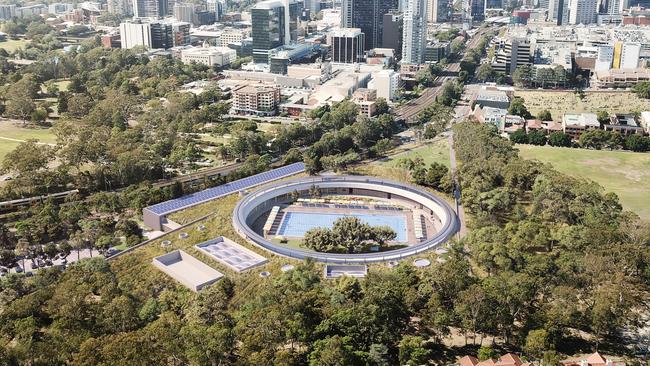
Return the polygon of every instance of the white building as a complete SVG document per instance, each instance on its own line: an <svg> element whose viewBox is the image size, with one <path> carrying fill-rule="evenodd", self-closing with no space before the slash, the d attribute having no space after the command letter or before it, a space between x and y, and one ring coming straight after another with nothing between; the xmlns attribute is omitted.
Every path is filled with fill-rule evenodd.
<svg viewBox="0 0 650 366"><path fill-rule="evenodd" d="M400 74L392 70L382 70L382 71L375 73L373 79L370 83L368 88L377 90L377 97L383 98L387 101L391 101L396 99L398 89L399 89Z"/></svg>
<svg viewBox="0 0 650 366"><path fill-rule="evenodd" d="M403 33L402 56L402 62L409 64L422 64L425 60L425 54L427 31L427 4L426 0L408 0L406 4L403 20Z"/></svg>
<svg viewBox="0 0 650 366"><path fill-rule="evenodd" d="M594 71L600 71L609 70L612 66L614 55L614 47L610 45L606 45L602 46L598 46L596 55Z"/></svg>
<svg viewBox="0 0 650 366"><path fill-rule="evenodd" d="M622 46L621 54L620 59L620 69L634 69L638 67L641 49L641 44L632 42L625 42Z"/></svg>
<svg viewBox="0 0 650 366"><path fill-rule="evenodd" d="M120 32L121 48L126 49L130 49L137 46L143 46L148 48L152 48L152 41L151 28L148 23L138 24L140 23L120 23Z"/></svg>
<svg viewBox="0 0 650 366"><path fill-rule="evenodd" d="M328 43L331 47L332 63L353 63L362 62L364 57L365 37L364 33L358 28L341 28L328 33Z"/></svg>
<svg viewBox="0 0 650 366"><path fill-rule="evenodd" d="M211 47L206 44L202 47L196 47L185 49L181 51L181 61L185 64L195 63L199 64L203 64L210 67L228 65L236 59L236 51L226 47Z"/></svg>
<svg viewBox="0 0 650 366"><path fill-rule="evenodd" d="M591 24L596 22L598 4L598 0L570 0L569 23L572 24Z"/></svg>

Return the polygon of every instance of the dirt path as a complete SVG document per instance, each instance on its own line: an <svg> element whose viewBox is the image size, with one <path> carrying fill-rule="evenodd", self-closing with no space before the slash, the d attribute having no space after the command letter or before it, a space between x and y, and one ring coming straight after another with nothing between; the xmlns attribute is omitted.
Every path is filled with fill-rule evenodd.
<svg viewBox="0 0 650 366"><path fill-rule="evenodd" d="M15 139L13 138L4 137L0 136L0 139L9 141L18 142L23 143L21 142L26 142L26 140ZM51 143L35 142L40 145L56 146L56 144Z"/></svg>

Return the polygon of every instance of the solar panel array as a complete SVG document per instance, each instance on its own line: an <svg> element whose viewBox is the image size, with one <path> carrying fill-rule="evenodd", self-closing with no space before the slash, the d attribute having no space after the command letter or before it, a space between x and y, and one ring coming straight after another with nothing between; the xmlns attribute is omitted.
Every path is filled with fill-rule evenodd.
<svg viewBox="0 0 650 366"><path fill-rule="evenodd" d="M148 210L158 215L163 216L182 209L222 197L249 188L275 180L287 177L304 171L305 167L304 163L298 162L279 168L244 178L212 188L153 205L146 208Z"/></svg>

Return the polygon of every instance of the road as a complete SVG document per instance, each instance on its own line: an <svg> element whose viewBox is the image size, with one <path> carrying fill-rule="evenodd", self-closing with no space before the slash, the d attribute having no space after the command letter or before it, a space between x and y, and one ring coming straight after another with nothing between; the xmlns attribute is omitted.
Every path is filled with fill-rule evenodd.
<svg viewBox="0 0 650 366"><path fill-rule="evenodd" d="M437 84L436 86L425 89L420 97L401 106L395 111L397 118L406 121L414 119L419 113L435 101L436 96L441 92L442 86L445 82L450 81L456 78L456 74L460 71L460 62L450 63L444 71L447 75L443 76L439 76L434 80ZM487 30L483 30L473 35L468 42L465 49L468 50L477 46L483 34L487 32Z"/></svg>

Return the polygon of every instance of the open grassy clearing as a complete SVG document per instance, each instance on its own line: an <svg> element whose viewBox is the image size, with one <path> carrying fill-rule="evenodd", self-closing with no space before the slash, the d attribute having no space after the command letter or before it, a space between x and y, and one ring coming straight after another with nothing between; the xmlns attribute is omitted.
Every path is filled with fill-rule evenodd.
<svg viewBox="0 0 650 366"><path fill-rule="evenodd" d="M15 51L19 48L25 48L25 46L30 42L26 40L14 40L8 39L8 40L1 42L0 43L0 48L4 49L8 52L10 52L10 53Z"/></svg>
<svg viewBox="0 0 650 366"><path fill-rule="evenodd" d="M437 162L449 167L450 163L449 148L449 144L447 138L442 138L432 142L430 142L425 145L385 159L377 161L376 164L380 164L387 167L395 167L399 164L400 160L408 158L414 159L418 157L422 158L426 166L434 162Z"/></svg>
<svg viewBox="0 0 650 366"><path fill-rule="evenodd" d="M29 139L36 139L40 142L52 144L56 142L56 137L52 132L51 128L33 127L35 126L24 127L20 124L15 124L13 121L3 120L0 123L0 161L10 152L18 146L20 142ZM21 140L19 141L11 141L13 140Z"/></svg>
<svg viewBox="0 0 650 366"><path fill-rule="evenodd" d="M629 113L629 112L650 110L650 100L641 99L631 92L585 92L585 96L584 100L580 100L573 92L531 91L516 91L515 96L523 98L528 109L533 115L537 115L541 110L547 109L551 112L552 116L555 121L560 121L564 113L596 112L600 110L605 110L611 113Z"/></svg>
<svg viewBox="0 0 650 366"><path fill-rule="evenodd" d="M68 87L71 82L70 80L58 80L53 83L58 87L59 91L67 91L68 89ZM41 86L41 90L42 92L46 92L46 88L45 84L42 84ZM56 97L54 100L56 101Z"/></svg>
<svg viewBox="0 0 650 366"><path fill-rule="evenodd" d="M517 145L522 157L528 159L536 159L545 163L549 163L557 170L566 174L578 177L590 179L598 183L608 192L613 192L617 194L625 209L633 211L646 220L650 220L650 154L619 151L601 151L581 149L546 147L541 147L529 145Z"/></svg>

